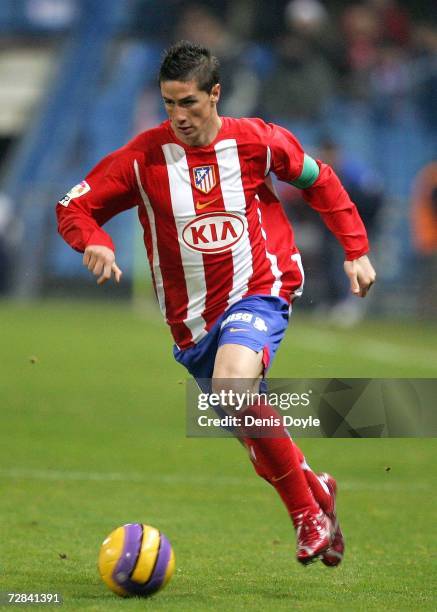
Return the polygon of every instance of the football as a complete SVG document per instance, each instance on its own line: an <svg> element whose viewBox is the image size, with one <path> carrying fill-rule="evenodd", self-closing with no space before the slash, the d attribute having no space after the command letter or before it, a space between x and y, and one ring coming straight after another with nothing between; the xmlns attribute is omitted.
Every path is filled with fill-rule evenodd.
<svg viewBox="0 0 437 612"><path fill-rule="evenodd" d="M125 597L134 596L147 597L161 589L167 584L173 575L175 564L175 558L170 542L158 529L145 524L131 523L117 528L106 537L100 548L98 563L98 567L101 578L110 589L119 596Z"/></svg>

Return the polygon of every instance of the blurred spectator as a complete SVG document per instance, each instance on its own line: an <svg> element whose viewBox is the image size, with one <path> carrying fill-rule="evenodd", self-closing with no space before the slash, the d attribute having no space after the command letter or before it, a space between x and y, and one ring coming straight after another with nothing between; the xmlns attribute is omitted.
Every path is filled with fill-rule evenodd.
<svg viewBox="0 0 437 612"><path fill-rule="evenodd" d="M277 65L271 74L267 76L263 83L260 96L260 113L266 117L271 117L279 121L288 122L298 120L308 120L319 118L325 106L335 91L336 80L335 75L328 61L321 56L309 39L299 33L287 32L277 42Z"/></svg>
<svg viewBox="0 0 437 612"><path fill-rule="evenodd" d="M336 91L338 83L337 77L345 71L344 53L333 28L326 8L317 0L293 0L286 5L285 14L286 32L276 39L277 64L272 73L266 76L260 98L260 114L280 121L289 122L320 118L329 101Z"/></svg>
<svg viewBox="0 0 437 612"><path fill-rule="evenodd" d="M186 0L130 0L134 3L130 12L132 16L131 23L131 34L145 37L147 39L162 42L165 47L175 41L175 24L181 20L181 16L189 5ZM208 11L213 10L218 12L216 13L225 16L227 4L227 0L202 0L201 6Z"/></svg>
<svg viewBox="0 0 437 612"><path fill-rule="evenodd" d="M229 31L226 27L223 17L220 17L213 11L201 4L196 3L192 3L185 6L179 15L176 25L174 40L180 39L189 40L212 49L218 56L227 55L237 43Z"/></svg>
<svg viewBox="0 0 437 612"><path fill-rule="evenodd" d="M328 20L328 13L325 7L317 0L292 0L287 5L285 11L285 16L289 23L297 30L311 34L322 32L324 26Z"/></svg>
<svg viewBox="0 0 437 612"><path fill-rule="evenodd" d="M433 161L421 170L414 181L412 203L412 239L414 247L418 253L425 256L437 254L437 161Z"/></svg>
<svg viewBox="0 0 437 612"><path fill-rule="evenodd" d="M354 4L347 7L344 11L341 18L343 33L345 37L347 47L346 51L349 65L351 70L359 74L367 72L374 64L377 54L377 45L380 38L380 26L376 12L369 6L361 4Z"/></svg>
<svg viewBox="0 0 437 612"><path fill-rule="evenodd" d="M402 117L403 113L408 112L412 101L411 90L411 67L412 51L410 46L411 34L411 24L409 16L398 4L396 0L367 0L363 3L351 5L344 10L342 17L342 25L347 44L347 56L351 71L350 84L350 94L371 103L370 109L377 126Z"/></svg>
<svg viewBox="0 0 437 612"><path fill-rule="evenodd" d="M418 278L418 314L426 318L435 317L437 310L437 161L433 161L422 169L417 176L414 182L412 198L411 218L412 242L418 256L417 274Z"/></svg>
<svg viewBox="0 0 437 612"><path fill-rule="evenodd" d="M411 64L408 56L402 47L389 43L382 43L378 49L374 64L370 71L369 78L369 89L371 108L375 121L379 124L386 124L397 117L401 117L410 99L411 77L410 78Z"/></svg>
<svg viewBox="0 0 437 612"><path fill-rule="evenodd" d="M415 96L421 117L427 130L432 130L435 135L437 135L437 28L429 24L425 23L415 27L413 34L414 52L416 60L414 64L414 75L412 75L412 85L414 89ZM435 153L437 156L437 148Z"/></svg>
<svg viewBox="0 0 437 612"><path fill-rule="evenodd" d="M382 40L393 43L399 46L407 46L410 40L411 32L411 23L410 18L405 9L400 6L397 0L367 0L367 4L375 11L380 27L380 36Z"/></svg>
<svg viewBox="0 0 437 612"><path fill-rule="evenodd" d="M345 47L334 21L323 4L317 0L292 0L287 5L285 9L285 19L288 31L292 32L308 41L316 52L326 59L339 76L345 74L348 68L345 55Z"/></svg>
<svg viewBox="0 0 437 612"><path fill-rule="evenodd" d="M271 45L273 39L283 34L286 29L286 21L284 18L284 12L285 0L259 0L253 3L256 7L254 22L253 38L257 41L263 44Z"/></svg>

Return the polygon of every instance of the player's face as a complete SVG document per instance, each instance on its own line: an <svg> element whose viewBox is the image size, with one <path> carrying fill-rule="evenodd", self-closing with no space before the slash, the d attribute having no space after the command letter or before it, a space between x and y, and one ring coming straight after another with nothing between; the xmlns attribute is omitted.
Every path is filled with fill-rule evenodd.
<svg viewBox="0 0 437 612"><path fill-rule="evenodd" d="M186 82L176 81L165 81L161 83L161 91L167 113L174 131L178 138L190 146L204 146L210 143L215 137L220 127L221 123L217 113L216 105L220 94L220 85L216 84L209 93L199 90L196 80Z"/></svg>

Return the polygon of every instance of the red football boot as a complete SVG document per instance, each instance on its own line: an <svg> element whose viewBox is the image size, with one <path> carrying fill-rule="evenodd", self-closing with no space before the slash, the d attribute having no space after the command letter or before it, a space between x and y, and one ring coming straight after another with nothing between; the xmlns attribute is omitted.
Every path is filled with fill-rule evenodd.
<svg viewBox="0 0 437 612"><path fill-rule="evenodd" d="M321 510L316 513L309 511L299 514L293 518L294 525L297 533L297 560L301 563L305 565L317 559L331 546L332 526L330 519Z"/></svg>
<svg viewBox="0 0 437 612"><path fill-rule="evenodd" d="M331 494L333 502L332 507L332 511L327 514L332 523L332 541L329 547L322 553L321 558L322 562L327 566L331 567L335 567L339 565L343 559L345 544L343 535L339 525L336 513L336 499L337 487L335 479L330 475L326 473L322 473L317 475L327 486Z"/></svg>

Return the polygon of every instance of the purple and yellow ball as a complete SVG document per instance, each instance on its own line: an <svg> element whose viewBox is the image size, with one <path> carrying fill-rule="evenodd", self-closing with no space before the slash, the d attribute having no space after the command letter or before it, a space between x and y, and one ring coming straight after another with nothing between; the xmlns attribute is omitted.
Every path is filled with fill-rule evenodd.
<svg viewBox="0 0 437 612"><path fill-rule="evenodd" d="M103 542L100 549L98 563L99 572L102 579L109 588L118 595L124 597L135 596L146 597L155 593L166 585L173 575L175 566L175 557L170 543L166 537L155 528L144 524L132 523L120 527L111 532Z"/></svg>

